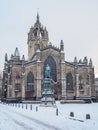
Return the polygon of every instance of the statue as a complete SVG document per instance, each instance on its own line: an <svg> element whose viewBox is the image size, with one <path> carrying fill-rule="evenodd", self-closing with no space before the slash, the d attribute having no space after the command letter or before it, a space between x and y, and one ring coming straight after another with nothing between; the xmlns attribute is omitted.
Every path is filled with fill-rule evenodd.
<svg viewBox="0 0 98 130"><path fill-rule="evenodd" d="M49 65L47 64L45 72L45 78L50 78L50 76L51 70Z"/></svg>
<svg viewBox="0 0 98 130"><path fill-rule="evenodd" d="M51 70L49 65L47 64L45 69L45 73L44 86L46 89L50 89L51 87L51 77L50 79L51 75L50 77Z"/></svg>
<svg viewBox="0 0 98 130"><path fill-rule="evenodd" d="M54 93L53 88L52 90L51 76L51 69L49 65L47 64L45 68L45 75L43 87L42 96L41 102L42 100L41 104L45 106L53 106L55 104Z"/></svg>

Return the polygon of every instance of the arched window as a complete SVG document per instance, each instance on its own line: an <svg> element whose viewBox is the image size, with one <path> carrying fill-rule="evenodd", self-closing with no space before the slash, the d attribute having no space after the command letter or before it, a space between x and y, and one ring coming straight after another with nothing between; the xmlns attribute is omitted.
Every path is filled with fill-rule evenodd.
<svg viewBox="0 0 98 130"><path fill-rule="evenodd" d="M27 76L27 90L31 91L34 90L34 77L32 72L29 72Z"/></svg>
<svg viewBox="0 0 98 130"><path fill-rule="evenodd" d="M79 75L79 88L80 90L83 89L83 84L82 81L83 83L83 79L82 75Z"/></svg>
<svg viewBox="0 0 98 130"><path fill-rule="evenodd" d="M20 81L21 79L19 74L16 74L15 81L15 92L20 92L21 90L21 86Z"/></svg>
<svg viewBox="0 0 98 130"><path fill-rule="evenodd" d="M49 57L45 60L44 65L44 78L45 76L45 69L47 64L50 66L51 70L51 77L56 83L57 79L57 75L56 68L56 63L52 56L47 56Z"/></svg>
<svg viewBox="0 0 98 130"><path fill-rule="evenodd" d="M73 90L73 78L71 73L68 73L66 76L66 82L67 90Z"/></svg>
<svg viewBox="0 0 98 130"><path fill-rule="evenodd" d="M89 85L89 75L87 75L86 84Z"/></svg>

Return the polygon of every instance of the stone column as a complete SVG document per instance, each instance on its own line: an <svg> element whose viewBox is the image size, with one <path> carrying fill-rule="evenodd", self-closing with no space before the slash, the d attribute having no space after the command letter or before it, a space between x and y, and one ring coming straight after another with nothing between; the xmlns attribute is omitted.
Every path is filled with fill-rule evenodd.
<svg viewBox="0 0 98 130"><path fill-rule="evenodd" d="M12 91L11 96L12 94L12 98L15 98L15 76L13 76L12 81Z"/></svg>
<svg viewBox="0 0 98 130"><path fill-rule="evenodd" d="M9 98L9 93L10 85L9 81L10 75L8 72L8 77L7 88L7 98Z"/></svg>
<svg viewBox="0 0 98 130"><path fill-rule="evenodd" d="M89 87L90 85L89 91L90 89L89 94L91 98L93 95L93 88L92 79L92 75L90 71L89 76Z"/></svg>
<svg viewBox="0 0 98 130"><path fill-rule="evenodd" d="M78 99L79 95L79 74L77 72L76 77L76 96Z"/></svg>
<svg viewBox="0 0 98 130"><path fill-rule="evenodd" d="M25 98L25 88L26 90L25 85L25 73L23 73L22 76L22 85L21 92L22 100L26 99Z"/></svg>
<svg viewBox="0 0 98 130"><path fill-rule="evenodd" d="M66 99L66 81L65 68L65 62L61 62L61 81L62 93L62 99Z"/></svg>
<svg viewBox="0 0 98 130"><path fill-rule="evenodd" d="M42 78L41 73L41 61L38 60L37 63L37 69L36 82L36 100L40 100L41 98L41 82Z"/></svg>

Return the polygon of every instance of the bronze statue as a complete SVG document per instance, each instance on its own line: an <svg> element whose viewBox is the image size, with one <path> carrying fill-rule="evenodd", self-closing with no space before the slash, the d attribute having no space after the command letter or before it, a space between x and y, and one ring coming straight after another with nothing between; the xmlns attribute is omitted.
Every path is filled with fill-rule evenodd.
<svg viewBox="0 0 98 130"><path fill-rule="evenodd" d="M51 70L49 65L47 64L45 72L45 78L50 78L50 76Z"/></svg>

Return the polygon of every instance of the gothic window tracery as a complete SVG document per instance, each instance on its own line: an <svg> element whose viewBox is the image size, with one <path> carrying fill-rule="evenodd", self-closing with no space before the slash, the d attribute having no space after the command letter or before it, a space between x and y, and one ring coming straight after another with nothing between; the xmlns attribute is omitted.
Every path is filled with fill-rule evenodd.
<svg viewBox="0 0 98 130"><path fill-rule="evenodd" d="M66 82L67 90L73 90L73 77L71 73L68 73L66 76Z"/></svg>
<svg viewBox="0 0 98 130"><path fill-rule="evenodd" d="M27 76L27 90L30 91L34 90L34 76L32 72L29 72Z"/></svg>
<svg viewBox="0 0 98 130"><path fill-rule="evenodd" d="M83 78L81 74L79 77L79 88L80 90L83 89L83 83L82 82Z"/></svg>
<svg viewBox="0 0 98 130"><path fill-rule="evenodd" d="M18 74L16 74L15 81L15 92L20 92L21 90L20 77L20 75Z"/></svg>
<svg viewBox="0 0 98 130"><path fill-rule="evenodd" d="M56 67L56 63L52 56L47 56L49 57L45 60L44 65L44 78L45 76L45 69L47 64L50 66L51 70L51 74L50 74L53 81L54 79L55 83L57 80L57 76Z"/></svg>
<svg viewBox="0 0 98 130"><path fill-rule="evenodd" d="M86 84L89 85L89 75L87 75Z"/></svg>

